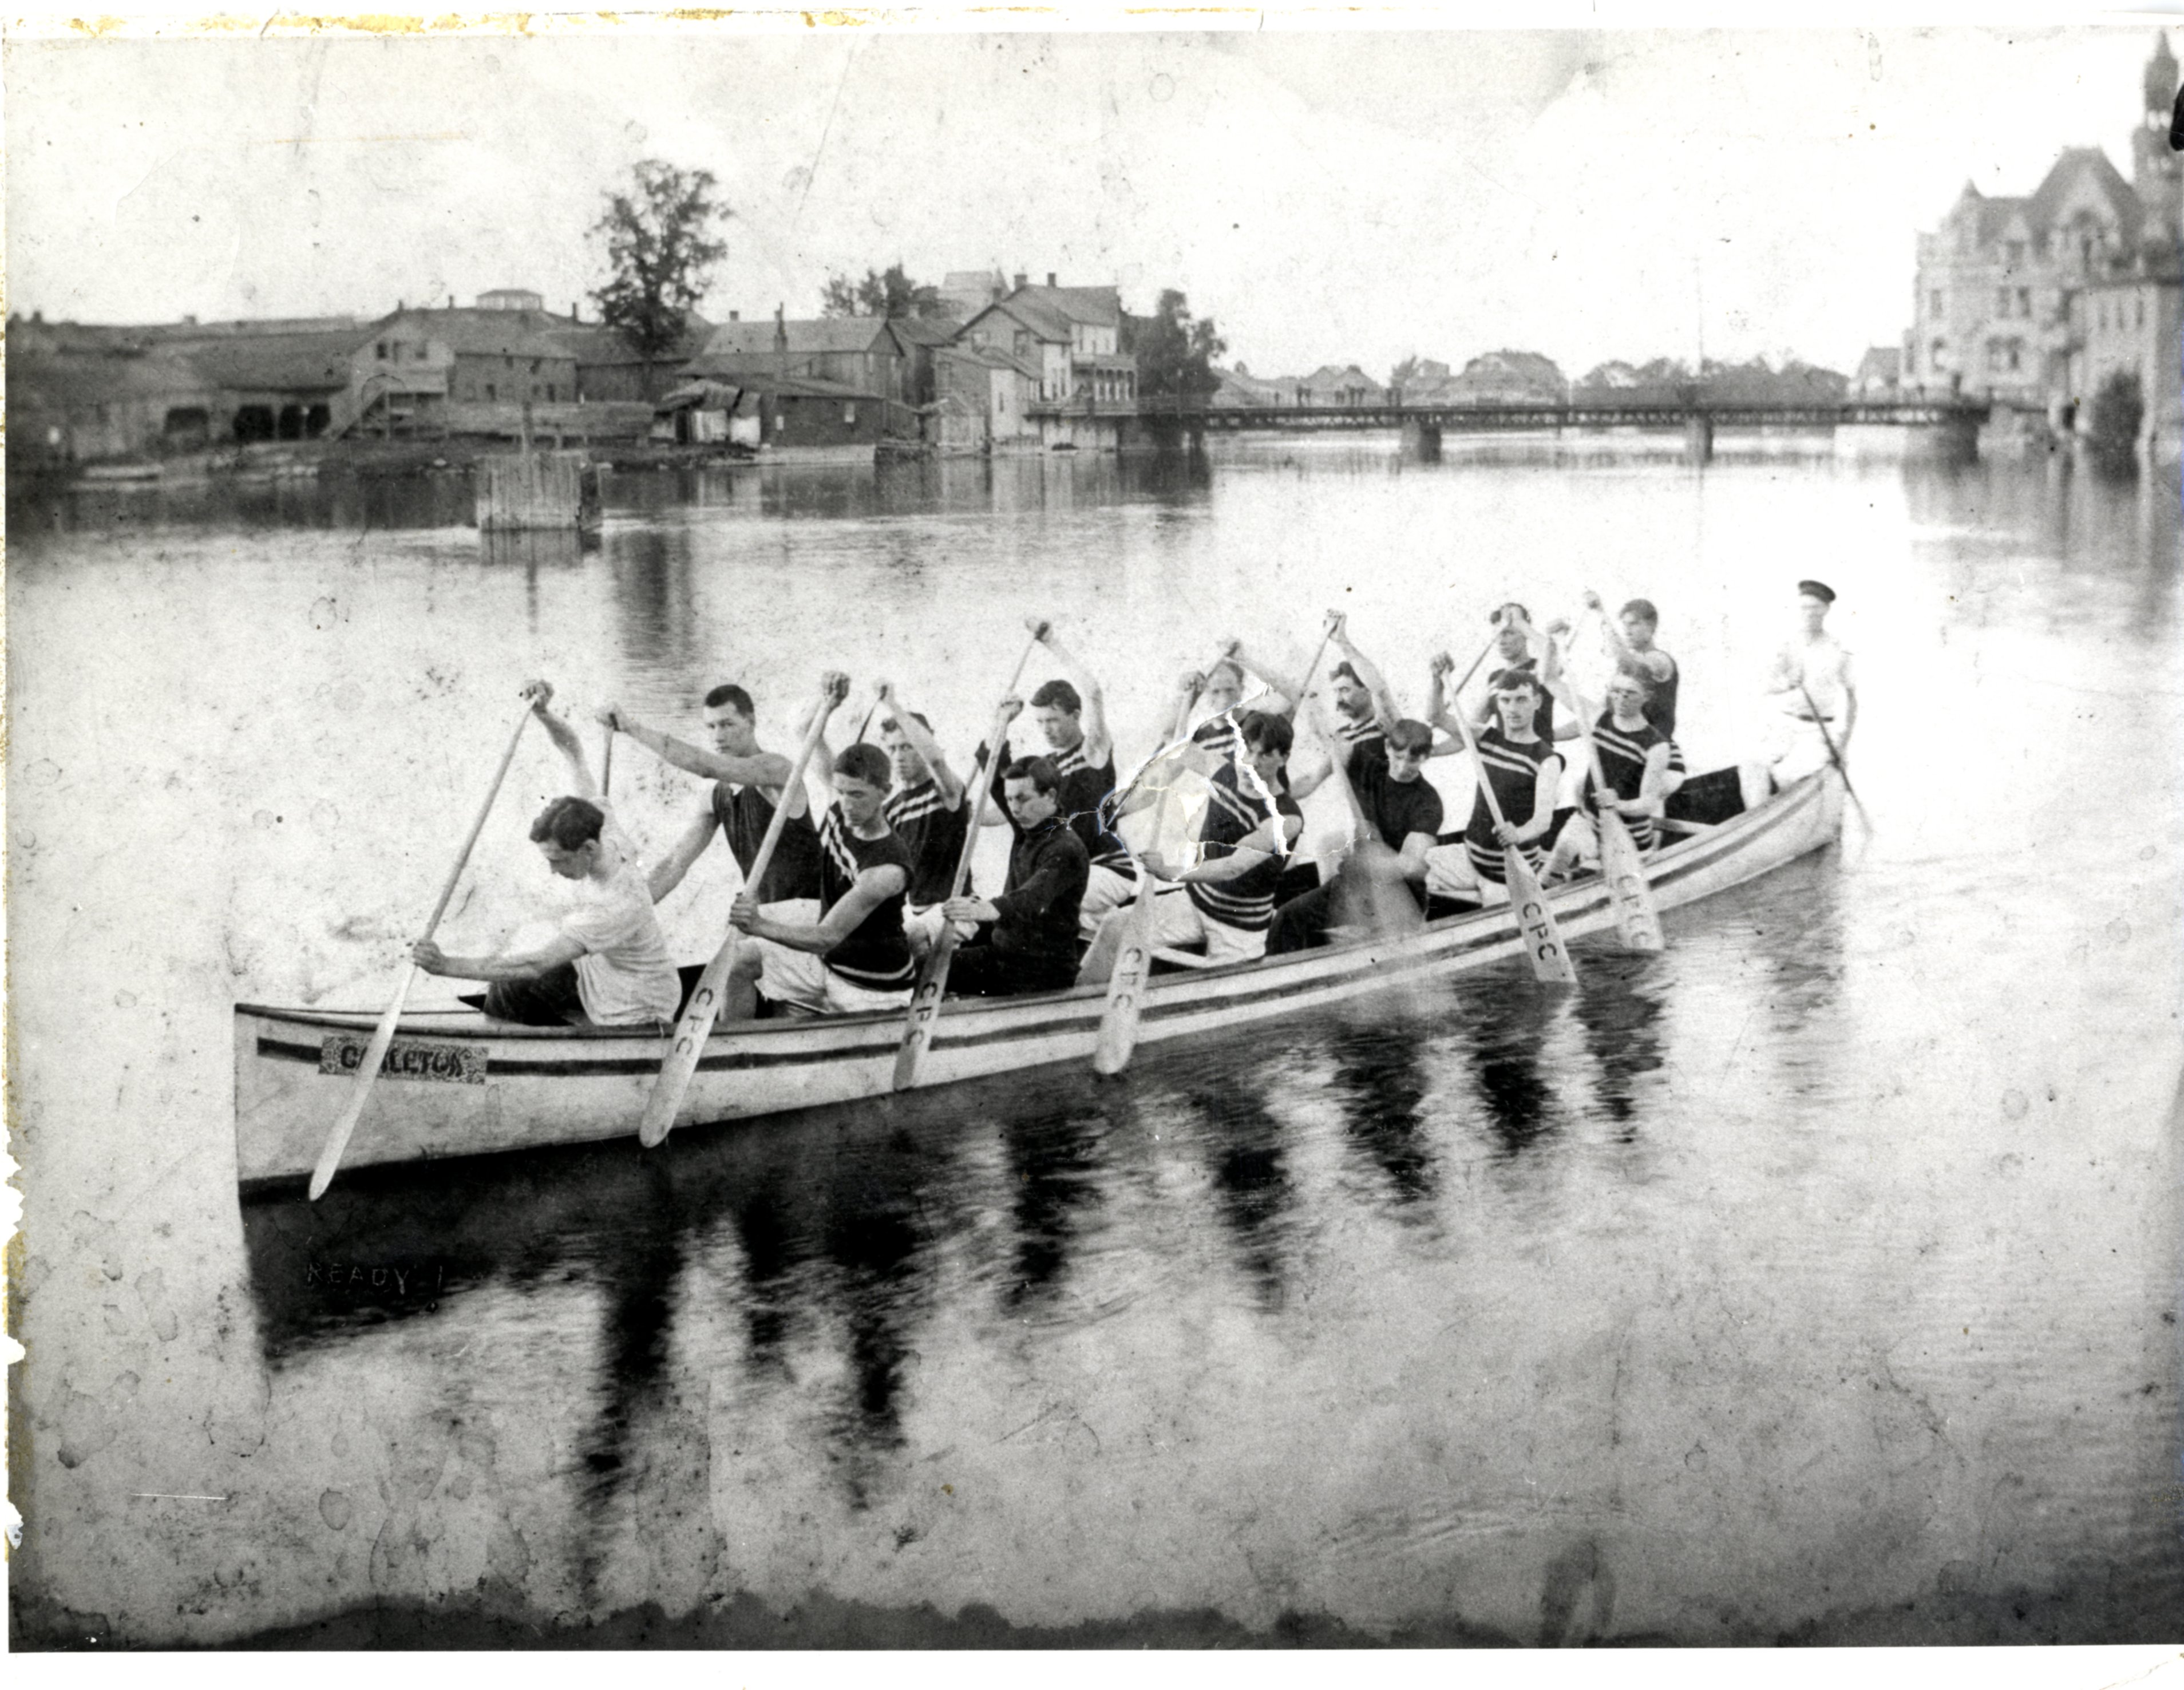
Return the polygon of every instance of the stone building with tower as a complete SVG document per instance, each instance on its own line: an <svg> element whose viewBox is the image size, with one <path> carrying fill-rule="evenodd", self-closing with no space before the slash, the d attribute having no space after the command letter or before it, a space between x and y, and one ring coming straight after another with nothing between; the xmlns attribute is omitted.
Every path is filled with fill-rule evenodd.
<svg viewBox="0 0 2184 1690"><path fill-rule="evenodd" d="M2184 170L2167 143L2180 68L2163 36L2145 67L2128 181L2098 146L2066 148L2030 196L1984 197L1970 181L1935 231L1919 234L1913 321L1902 342L1899 382L1906 392L1953 391L1993 399L2064 431L2084 428L2092 397L2114 373L2137 374L2142 386L2142 442L2165 455L2175 455L2184 416L2179 372L2180 213L2184 213Z"/></svg>

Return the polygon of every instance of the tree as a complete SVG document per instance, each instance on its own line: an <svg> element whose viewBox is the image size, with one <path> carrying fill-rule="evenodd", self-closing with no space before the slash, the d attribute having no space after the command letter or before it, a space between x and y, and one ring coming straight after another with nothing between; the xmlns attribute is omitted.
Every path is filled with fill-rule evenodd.
<svg viewBox="0 0 2184 1690"><path fill-rule="evenodd" d="M1135 321L1134 337L1140 397L1192 397L1212 393L1220 385L1210 365L1228 349L1212 318L1194 319L1188 310L1186 297L1179 289L1162 289L1153 316Z"/></svg>
<svg viewBox="0 0 2184 1690"><path fill-rule="evenodd" d="M606 209L590 232L604 237L611 281L592 294L604 324L622 334L644 361L646 392L651 391L653 362L679 346L687 331L687 317L704 295L713 266L727 255L726 243L712 238L713 224L733 215L715 195L716 178L706 170L686 171L658 160L644 160L634 165L630 191L608 193Z"/></svg>
<svg viewBox="0 0 2184 1690"><path fill-rule="evenodd" d="M1419 372L1421 360L1415 354L1408 356L1395 365L1391 371L1389 384L1391 388L1398 388L1411 383Z"/></svg>
<svg viewBox="0 0 2184 1690"><path fill-rule="evenodd" d="M2110 476L2127 476L2135 467L2135 449L2144 416L2143 389L2136 371L2112 371L2095 393L2088 416L2087 438L2096 467Z"/></svg>
<svg viewBox="0 0 2184 1690"><path fill-rule="evenodd" d="M878 316L890 319L943 315L945 307L937 287L911 280L899 262L883 272L868 270L861 281L853 282L844 272L831 275L822 294L822 315L827 317Z"/></svg>

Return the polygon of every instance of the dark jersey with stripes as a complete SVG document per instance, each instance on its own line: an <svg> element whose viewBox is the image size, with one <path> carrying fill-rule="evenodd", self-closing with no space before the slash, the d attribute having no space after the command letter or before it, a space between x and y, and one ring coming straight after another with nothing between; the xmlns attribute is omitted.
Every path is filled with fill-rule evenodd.
<svg viewBox="0 0 2184 1690"><path fill-rule="evenodd" d="M1135 870L1124 844L1101 827L1102 808L1117 787L1112 752L1105 762L1095 766L1085 761L1082 741L1067 750L1045 753L1060 777L1057 790L1058 812L1084 845L1091 865L1106 867L1126 879L1135 879ZM1004 741L993 788L996 802L1003 801L1005 793L1004 772L1011 761L1009 745Z"/></svg>
<svg viewBox="0 0 2184 1690"><path fill-rule="evenodd" d="M881 991L911 985L916 973L912 956L901 928L905 894L900 891L883 900L850 934L822 957L827 968L856 984ZM822 916L850 891L861 872L885 866L899 867L907 884L915 867L903 843L891 830L876 839L860 839L847 825L838 805L830 807L818 832L820 895Z"/></svg>
<svg viewBox="0 0 2184 1690"><path fill-rule="evenodd" d="M947 807L934 781L930 778L889 794L883 808L891 829L901 841L914 866L907 901L922 907L944 901L953 890L953 879L969 827L968 794L951 810Z"/></svg>
<svg viewBox="0 0 2184 1690"><path fill-rule="evenodd" d="M786 821L761 885L747 889L760 904L820 896L818 838L808 812ZM716 783L712 789L711 809L746 878L775 812L775 806L757 786L747 784L732 789L727 783Z"/></svg>
<svg viewBox="0 0 2184 1690"><path fill-rule="evenodd" d="M1195 745L1223 756L1234 758L1241 746L1241 736L1231 710L1210 717L1193 730L1190 737Z"/></svg>
<svg viewBox="0 0 2184 1690"><path fill-rule="evenodd" d="M1616 726L1612 711L1602 711L1591 733L1605 783L1618 800L1630 800L1641 796L1647 756L1655 745L1670 745L1672 760L1681 762L1671 740L1649 722L1631 731ZM1656 831L1652 817L1624 817L1624 822L1641 851L1651 847ZM1580 791L1580 802L1589 808L1596 808L1596 785L1590 768L1586 770Z"/></svg>
<svg viewBox="0 0 2184 1690"><path fill-rule="evenodd" d="M1385 734L1377 718L1371 715L1356 721L1338 712L1334 728L1346 751L1361 746L1384 755Z"/></svg>
<svg viewBox="0 0 2184 1690"><path fill-rule="evenodd" d="M1269 818L1268 806L1251 780L1232 761L1209 778L1209 804L1197 835L1201 861L1217 861L1234 855L1239 845L1259 829ZM1263 931L1271 923L1275 892L1284 869L1284 857L1277 853L1234 879L1216 883L1186 882L1185 890L1195 906L1206 918L1241 931ZM1301 817L1297 806L1284 792L1276 795L1274 811L1284 817Z"/></svg>
<svg viewBox="0 0 2184 1690"><path fill-rule="evenodd" d="M1552 744L1540 739L1524 745L1511 740L1496 727L1478 734L1479 763L1502 809L1503 820L1519 828L1535 817L1537 772L1549 761L1559 761L1559 752ZM1475 872L1498 883L1502 878L1502 846L1494 832L1494 817L1483 792L1475 795L1474 808L1465 832L1466 855ZM1522 848L1529 861L1542 857L1535 842Z"/></svg>

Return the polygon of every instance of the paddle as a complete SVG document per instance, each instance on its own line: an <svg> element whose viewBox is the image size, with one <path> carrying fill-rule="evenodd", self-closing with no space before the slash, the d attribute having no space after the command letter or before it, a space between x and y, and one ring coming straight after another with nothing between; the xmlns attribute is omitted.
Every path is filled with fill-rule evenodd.
<svg viewBox="0 0 2184 1690"><path fill-rule="evenodd" d="M1820 733L1830 760L1843 784L1846 792L1857 809L1862 823L1869 834L1874 831L1870 817L1851 783L1844 763L1835 741L1819 712L1811 694L1800 679L1798 688L1812 713L1812 720Z"/></svg>
<svg viewBox="0 0 2184 1690"><path fill-rule="evenodd" d="M349 1096L329 1134L314 1169L309 1186L309 1199L315 1202L328 1187L355 1128L394 1034L418 968L413 959L406 965L390 1003L378 1023L361 1059ZM442 918L506 775L524 728L533 713L534 695L526 689L525 702L483 801L445 880L421 939L431 939Z"/></svg>
<svg viewBox="0 0 2184 1690"><path fill-rule="evenodd" d="M954 923L944 919L920 973L905 1018L893 1073L892 1089L900 1090L913 1087L925 1051L930 1046L944 995L947 978L959 940ZM979 759L973 774L972 812L950 890L950 899L963 895L990 793L990 765L998 753L1008 721L998 707L986 743L988 750ZM1014 696L1018 681L1045 630L1043 623L1022 653L1003 693L1004 702Z"/></svg>
<svg viewBox="0 0 2184 1690"><path fill-rule="evenodd" d="M1619 936L1629 951L1657 951L1665 948L1664 934L1641 855L1623 817L1614 807L1615 794L1607 780L1591 728L1593 712L1573 679L1564 675L1569 699L1577 717L1596 796L1595 813L1602 877L1612 895Z"/></svg>
<svg viewBox="0 0 2184 1690"><path fill-rule="evenodd" d="M602 801L607 798L610 791L611 770L616 732L610 724L604 728L600 789Z"/></svg>
<svg viewBox="0 0 2184 1690"><path fill-rule="evenodd" d="M1517 845L1503 845L1505 884L1525 941L1536 979L1575 984L1576 974L1548 904L1530 867ZM1497 828L1507 824L1467 716L1460 708L1446 712L1457 724L1474 761L1479 788Z"/></svg>
<svg viewBox="0 0 2184 1690"><path fill-rule="evenodd" d="M638 1136L644 1147L655 1147L668 1135L716 1018L722 994L741 934L733 927L693 990L682 1012L641 1117ZM813 717L744 882L755 898L788 820L791 795L800 789L806 768L834 709L839 706L844 692L829 688Z"/></svg>
<svg viewBox="0 0 2184 1690"><path fill-rule="evenodd" d="M1150 977L1154 937L1154 908L1158 886L1134 850L1131 853L1139 890L1127 922L1124 937L1109 979L1107 995L1097 1036L1093 1064L1095 1072L1106 1076L1118 1074L1126 1067L1134 1049L1145 988ZM1174 771L1170 769L1154 811L1152 837L1156 843L1162 839L1169 812Z"/></svg>

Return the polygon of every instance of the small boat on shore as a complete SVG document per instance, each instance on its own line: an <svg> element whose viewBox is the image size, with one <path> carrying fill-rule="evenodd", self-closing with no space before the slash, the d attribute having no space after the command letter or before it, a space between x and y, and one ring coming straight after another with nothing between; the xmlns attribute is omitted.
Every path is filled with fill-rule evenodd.
<svg viewBox="0 0 2184 1690"><path fill-rule="evenodd" d="M457 1008L405 1014L380 1072L384 1081L347 1150L346 1167L493 1153L632 1136L660 1064L664 1040L658 1029L521 1028ZM1516 961L1524 945L1513 913L1505 904L1446 917L1396 940L1365 940L1249 962L1158 975L1147 991L1138 1037L1141 1048L1306 1012L1373 992ZM309 1174L350 1090L378 1014L238 1004L234 1010L237 1174L244 1187L299 1182ZM712 1034L677 1118L677 1126L732 1121L888 1095L904 1017L890 1012L743 1023ZM1661 909L1681 907L1758 877L1833 840L1840 832L1846 789L1833 770L1824 770L1718 823L1696 823L1648 862L1648 876ZM1105 1003L1105 986L1009 998L950 1000L920 1074L920 1089L1006 1073L1069 1065L1089 1070ZM1575 939L1613 929L1616 916L1607 885L1591 874L1554 889L1548 896L1564 937ZM1692 781L1734 793L1734 770Z"/></svg>

